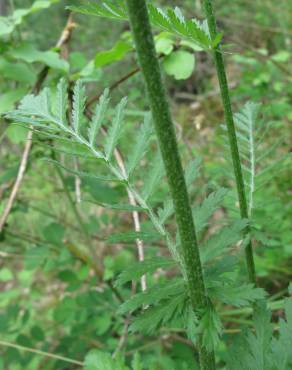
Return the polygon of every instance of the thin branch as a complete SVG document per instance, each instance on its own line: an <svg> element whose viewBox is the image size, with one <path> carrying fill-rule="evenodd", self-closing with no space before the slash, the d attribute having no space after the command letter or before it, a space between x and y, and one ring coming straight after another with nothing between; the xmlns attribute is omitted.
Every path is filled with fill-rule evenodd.
<svg viewBox="0 0 292 370"><path fill-rule="evenodd" d="M17 349L23 351L33 353L39 355L48 357L57 360L81 366L84 366L84 363L70 358L43 351L32 348L31 348L16 344L1 340L0 345L3 346Z"/></svg>

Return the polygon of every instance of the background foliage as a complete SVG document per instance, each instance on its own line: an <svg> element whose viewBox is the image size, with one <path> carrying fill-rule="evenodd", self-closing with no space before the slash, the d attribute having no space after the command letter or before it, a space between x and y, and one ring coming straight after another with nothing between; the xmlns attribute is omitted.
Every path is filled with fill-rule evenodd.
<svg viewBox="0 0 292 370"><path fill-rule="evenodd" d="M1 232L0 273L0 333L0 369L76 369L84 363L85 369L195 369L192 337L186 330L195 320L187 316L186 328L177 320L165 323L157 309L157 327L153 318L132 322L127 314L148 304L146 294L131 301L132 289L140 290L140 277L147 270L147 287L151 299L176 304L173 293L181 290L176 266L168 262L169 252L141 206L128 206L127 191L119 181L109 182L101 178L109 175L103 165L96 162L92 153L80 146L35 134L24 180L5 226ZM292 247L291 167L285 166L291 140L291 24L292 4L286 1L218 1L214 2L225 45L224 51L235 111L240 111L248 99L261 107L246 105L244 109L259 110L257 123L260 127L271 126L263 140L256 170L260 173L271 166L269 173L258 180L261 186L253 198L252 226L255 239L256 268L259 284L269 295L269 306L264 317L256 317L256 334L237 335L252 325L249 307L239 308L249 302L250 290L246 289L246 302L235 304L236 294L229 301L217 296L221 322L212 312L206 320L212 336L215 328L222 330L222 339L217 350L218 368L241 368L247 361L246 353L236 353L235 359L228 359L226 348L237 338L252 350L247 359L253 369L283 369L289 369L289 357L279 365L269 351L291 334L291 305L286 300L291 273ZM111 99L106 118L109 123L122 96L128 96L118 147L125 156L127 169L133 170L133 181L154 210L161 209L168 194L160 159L156 151L156 143L147 124L147 104L127 23L97 17L74 14L71 39L60 47L55 46L67 22L67 5L79 5L79 1L42 0L1 1L0 36L0 114L11 111L22 98L33 90L46 67L48 74L43 84L52 96L52 109L56 111L57 86L61 78L69 79L70 87L81 79L86 87L87 103L100 97L106 87L111 87ZM196 179L189 175L192 204L198 215L202 200L220 188L231 189L233 184L225 150L225 134L222 128L223 114L211 55L202 50L202 46L155 27L155 39L169 92L184 164L195 159L195 169L201 168ZM0 215L4 209L16 176L28 131L25 125L12 125L2 114L0 128L1 152L0 197ZM227 217L232 223L237 205L229 192L204 221L200 237L202 241L224 229ZM188 17L204 18L199 1L156 1L155 6L180 6ZM145 270L129 272L131 277L119 274L137 261L136 236L143 240L146 259L152 263ZM127 157L136 140L139 126L145 121L141 144L146 141L151 149L141 158L127 162ZM77 83L73 105L84 106L82 86ZM140 211L141 229L140 234L134 233L132 211ZM238 284L244 284L244 263L230 277ZM165 221L170 233L174 236L174 222L171 213ZM21 349L22 347L41 351L64 358L48 357ZM264 351L261 363L256 363L252 351ZM154 298L157 286L167 295ZM281 335L271 340L271 333L279 327ZM261 349L260 333L264 332L266 347ZM74 117L83 128L86 117ZM107 154L113 151L112 143L107 142ZM250 171L246 172L246 182L250 184ZM288 324L283 321L284 305ZM64 168L54 165L57 158ZM244 301L245 293L243 288L239 294ZM133 273L137 282L131 287ZM233 246L241 238L229 241ZM132 330L126 335L130 320ZM160 218L168 216L161 211Z"/></svg>

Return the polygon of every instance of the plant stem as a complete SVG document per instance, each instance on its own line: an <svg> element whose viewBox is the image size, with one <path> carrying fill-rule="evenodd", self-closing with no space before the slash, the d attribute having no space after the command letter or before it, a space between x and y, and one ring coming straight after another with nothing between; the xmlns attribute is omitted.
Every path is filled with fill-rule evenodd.
<svg viewBox="0 0 292 370"><path fill-rule="evenodd" d="M223 57L220 44L214 49L214 57L220 88L221 96L225 117L230 147L231 154L235 177L240 209L241 218L248 219L248 212L245 188L244 183L240 159L236 134L230 97L227 79ZM215 39L217 32L216 20L214 14L211 0L203 0L203 3L207 19L210 35L212 39ZM249 280L256 285L255 265L254 262L252 246L252 242L250 240L245 249L247 267ZM246 235L250 234L250 226L248 226L245 231Z"/></svg>
<svg viewBox="0 0 292 370"><path fill-rule="evenodd" d="M147 8L145 0L127 0L126 2L129 14L130 23L137 51L138 59L145 82L156 133L161 151L171 195L173 200L186 270L188 287L190 299L193 309L199 318L206 307L209 304L204 283L199 251L193 219L182 166L173 124L157 57L150 25ZM201 337L198 344L201 370L210 370L215 369L215 361L213 352L208 353L201 342Z"/></svg>

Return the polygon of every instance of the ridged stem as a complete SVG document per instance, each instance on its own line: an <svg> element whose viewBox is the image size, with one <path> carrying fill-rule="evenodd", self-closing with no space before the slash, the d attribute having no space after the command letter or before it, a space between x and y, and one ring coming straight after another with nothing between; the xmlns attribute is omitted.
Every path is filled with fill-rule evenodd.
<svg viewBox="0 0 292 370"><path fill-rule="evenodd" d="M138 59L145 82L147 93L156 133L165 168L171 195L173 200L176 219L178 227L186 270L188 288L190 300L194 311L199 318L206 307L209 304L204 283L199 251L194 224L182 166L180 157L173 123L160 70L158 59L156 54L145 0L126 0L133 37L135 42ZM214 353L207 352L199 339L198 346L201 370L214 370L215 366Z"/></svg>
<svg viewBox="0 0 292 370"><path fill-rule="evenodd" d="M224 110L225 118L226 123L232 160L234 171L239 202L241 218L248 219L248 211L246 195L241 164L239 153L237 140L230 97L227 79L223 57L220 44L214 49L214 57L220 88L222 102ZM211 0L203 0L203 3L207 19L210 35L212 39L215 39L217 32L216 20L214 14ZM256 277L254 259L253 254L252 243L250 240L245 249L246 262L249 280L256 285ZM246 235L250 234L250 227L248 226L245 231Z"/></svg>

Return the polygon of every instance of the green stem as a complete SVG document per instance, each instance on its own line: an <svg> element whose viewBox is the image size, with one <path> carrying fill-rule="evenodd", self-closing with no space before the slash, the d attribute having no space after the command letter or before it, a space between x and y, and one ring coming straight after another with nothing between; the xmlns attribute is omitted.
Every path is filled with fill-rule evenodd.
<svg viewBox="0 0 292 370"><path fill-rule="evenodd" d="M240 159L236 134L230 97L227 79L223 57L220 44L214 49L214 58L220 87L221 97L223 105L229 141L231 154L235 177L237 190L239 201L241 218L248 219L248 212L245 188L244 183ZM217 32L216 20L214 14L211 0L203 0L203 3L207 19L210 35L212 39L215 39ZM253 255L252 242L250 241L245 249L247 269L250 282L254 283L256 285L255 267ZM250 234L250 228L249 225L246 229L246 235Z"/></svg>
<svg viewBox="0 0 292 370"><path fill-rule="evenodd" d="M73 359L62 356L47 352L28 347L26 347L16 344L1 340L0 342L0 346L4 346L17 349L23 351L24 351L51 358L55 360L59 360L65 362L80 366L84 366L84 363Z"/></svg>
<svg viewBox="0 0 292 370"><path fill-rule="evenodd" d="M140 66L143 74L155 128L166 172L168 182L174 206L186 269L188 287L190 299L193 308L199 318L206 307L209 304L204 283L199 251L191 209L182 166L175 134L174 126L172 120L164 86L156 53L145 0L126 0L130 22ZM215 369L215 365L214 352L208 353L202 344L200 339L198 345L201 369L204 370L210 370Z"/></svg>

